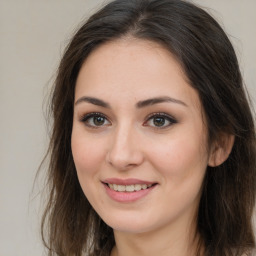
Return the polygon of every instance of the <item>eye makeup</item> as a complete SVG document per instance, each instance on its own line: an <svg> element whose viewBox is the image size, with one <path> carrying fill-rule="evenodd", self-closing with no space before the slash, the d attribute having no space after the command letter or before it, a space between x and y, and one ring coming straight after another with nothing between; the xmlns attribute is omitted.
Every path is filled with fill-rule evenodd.
<svg viewBox="0 0 256 256"><path fill-rule="evenodd" d="M153 113L147 116L146 120L143 124L143 126L149 126L158 129L162 129L170 127L172 125L177 123L177 121L175 118L168 114L161 112L155 112L157 113Z"/></svg>

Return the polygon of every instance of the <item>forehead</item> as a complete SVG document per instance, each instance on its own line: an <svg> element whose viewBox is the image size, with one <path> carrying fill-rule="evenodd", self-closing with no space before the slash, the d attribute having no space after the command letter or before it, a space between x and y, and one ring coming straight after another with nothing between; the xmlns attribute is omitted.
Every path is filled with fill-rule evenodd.
<svg viewBox="0 0 256 256"><path fill-rule="evenodd" d="M173 54L167 49L160 44L152 41L146 40L127 37L108 42L101 45L92 51L84 62L83 67L86 66L88 70L89 65L94 69L101 69L101 72L108 71L107 75L111 75L109 74L110 68L115 66L116 70L119 71L119 68L125 70L134 72L134 74L139 73L140 70L146 71L146 69L151 72L152 75L154 75L154 70L158 69L162 69L162 72L165 72L171 65L171 69L182 78L187 81L186 76L178 62ZM114 74L118 76L117 72ZM139 70L136 68L140 68Z"/></svg>
<svg viewBox="0 0 256 256"><path fill-rule="evenodd" d="M82 94L95 94L105 96L111 99L116 93L120 97L128 98L132 97L141 100L146 97L150 98L156 96L165 96L178 97L182 100L186 100L190 104L199 106L199 98L197 92L190 86L184 73L180 65L174 56L168 50L158 43L139 39L126 38L113 41L103 44L94 50L87 58L82 66L78 76L75 93L76 97L85 95Z"/></svg>

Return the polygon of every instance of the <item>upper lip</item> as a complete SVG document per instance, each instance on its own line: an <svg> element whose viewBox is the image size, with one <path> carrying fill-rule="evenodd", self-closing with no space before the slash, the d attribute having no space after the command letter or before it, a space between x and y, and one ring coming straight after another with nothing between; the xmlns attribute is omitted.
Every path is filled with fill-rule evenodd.
<svg viewBox="0 0 256 256"><path fill-rule="evenodd" d="M106 179L101 182L110 184L125 185L130 185L141 184L152 185L156 183L156 182L147 181L133 178L127 179L111 178L107 179Z"/></svg>

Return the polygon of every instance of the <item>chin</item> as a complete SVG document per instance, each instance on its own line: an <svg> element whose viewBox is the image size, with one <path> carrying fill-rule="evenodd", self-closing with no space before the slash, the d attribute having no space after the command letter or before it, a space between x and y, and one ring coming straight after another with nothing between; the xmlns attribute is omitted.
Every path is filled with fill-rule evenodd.
<svg viewBox="0 0 256 256"><path fill-rule="evenodd" d="M144 233L151 231L151 228L147 226L147 227L140 225L140 226L129 223L116 223L112 225L108 225L115 231L117 231L119 232L135 234Z"/></svg>
<svg viewBox="0 0 256 256"><path fill-rule="evenodd" d="M154 228L151 221L144 218L141 218L141 216L135 217L129 216L129 213L125 215L117 216L109 218L105 217L103 221L114 230L116 231L135 234L148 232L154 229Z"/></svg>

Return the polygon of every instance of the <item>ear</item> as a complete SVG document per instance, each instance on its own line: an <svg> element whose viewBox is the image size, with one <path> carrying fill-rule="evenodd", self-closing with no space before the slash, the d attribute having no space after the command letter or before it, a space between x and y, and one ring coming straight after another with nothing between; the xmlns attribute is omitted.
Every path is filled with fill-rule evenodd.
<svg viewBox="0 0 256 256"><path fill-rule="evenodd" d="M216 142L213 143L210 149L210 154L208 164L208 166L215 167L220 165L225 162L228 158L232 150L233 144L234 146L235 137L234 135L225 133L221 133L219 137Z"/></svg>

